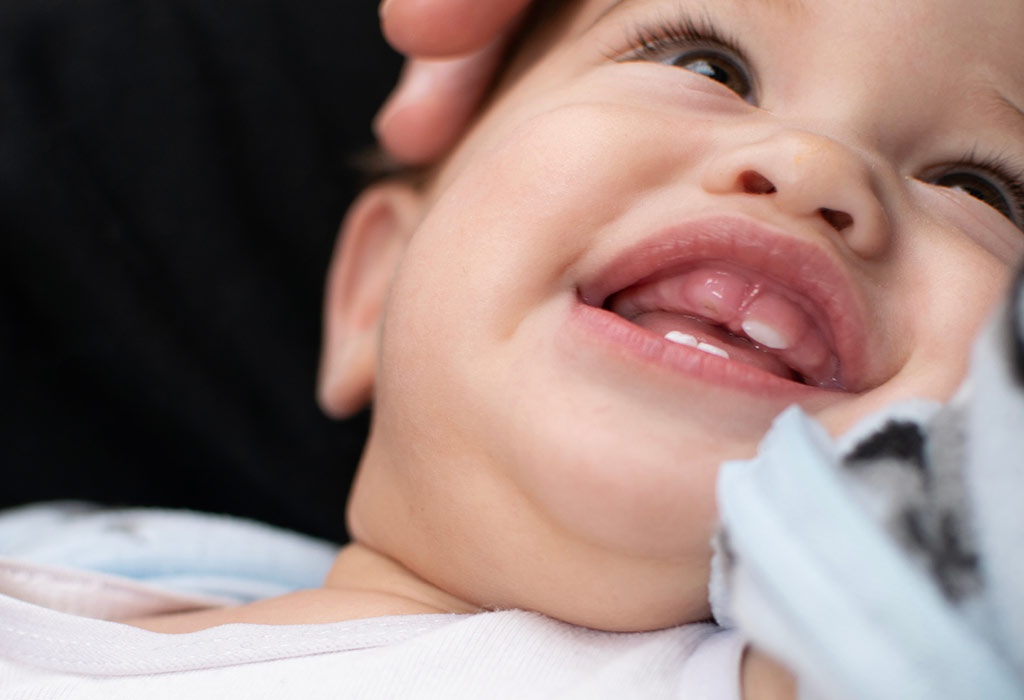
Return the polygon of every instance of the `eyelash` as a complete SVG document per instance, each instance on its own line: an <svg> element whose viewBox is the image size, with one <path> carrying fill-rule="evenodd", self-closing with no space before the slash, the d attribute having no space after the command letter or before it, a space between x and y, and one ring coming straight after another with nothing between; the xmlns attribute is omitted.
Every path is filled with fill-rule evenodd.
<svg viewBox="0 0 1024 700"><path fill-rule="evenodd" d="M620 62L643 61L657 61L673 50L707 48L724 49L727 54L739 59L739 63L747 63L744 52L740 47L739 42L718 30L709 18L698 19L691 16L685 16L672 20L666 20L655 23L636 26L629 37L626 52L613 60ZM753 81L748 73L744 71L746 80L752 85Z"/></svg>
<svg viewBox="0 0 1024 700"><path fill-rule="evenodd" d="M743 74L752 94L756 94L752 74L744 67L749 63L738 41L716 28L710 18L698 19L692 16L684 16L673 20L664 20L636 26L630 35L626 50L612 59L618 62L649 61L655 63L675 51L706 48L725 51L723 57L733 63ZM1024 169L1003 155L979 157L973 151L941 168L941 173L933 179L956 174L959 169L975 175L994 177L1012 212L1009 217L1016 226L1024 231Z"/></svg>
<svg viewBox="0 0 1024 700"><path fill-rule="evenodd" d="M954 174L961 170L972 171L979 174L983 173L994 177L1005 194L1008 204L1012 211L1011 220L1018 228L1024 229L1024 168L1008 156L1000 154L985 156L979 156L972 150L953 163L941 167L945 175Z"/></svg>
<svg viewBox="0 0 1024 700"><path fill-rule="evenodd" d="M667 48L678 48L682 45L690 45L694 43L710 43L719 45L739 55L743 55L736 41L720 32L709 19L699 20L689 15L669 21L662 21L655 24L643 24L635 27L629 40L629 46L632 53L622 60L635 60L655 54Z"/></svg>

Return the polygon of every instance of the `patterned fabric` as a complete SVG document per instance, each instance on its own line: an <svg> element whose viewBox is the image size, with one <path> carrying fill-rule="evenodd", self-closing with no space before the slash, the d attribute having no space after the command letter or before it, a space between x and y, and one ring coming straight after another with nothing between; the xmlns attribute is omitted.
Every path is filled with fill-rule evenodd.
<svg viewBox="0 0 1024 700"><path fill-rule="evenodd" d="M723 465L718 494L723 523L716 545L712 591L713 606L720 621L740 626L749 637L786 663L798 676L802 696L877 700L923 698L1024 698L1024 416L1024 273L1015 282L1009 299L977 340L968 378L952 401L943 406L920 401L891 406L834 442L817 423L795 408L781 415L763 442L757 459Z"/></svg>

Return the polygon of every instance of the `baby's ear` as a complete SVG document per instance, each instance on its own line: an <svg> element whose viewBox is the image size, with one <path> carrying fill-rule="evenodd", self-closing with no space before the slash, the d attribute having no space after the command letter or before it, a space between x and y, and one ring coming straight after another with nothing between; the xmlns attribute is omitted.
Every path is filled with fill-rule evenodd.
<svg viewBox="0 0 1024 700"><path fill-rule="evenodd" d="M337 418L351 416L363 408L371 398L375 369L381 313L393 275L421 215L421 194L412 186L400 181L388 181L366 189L350 207L341 227L327 276L323 316L323 337L317 391L318 402L326 414Z"/></svg>

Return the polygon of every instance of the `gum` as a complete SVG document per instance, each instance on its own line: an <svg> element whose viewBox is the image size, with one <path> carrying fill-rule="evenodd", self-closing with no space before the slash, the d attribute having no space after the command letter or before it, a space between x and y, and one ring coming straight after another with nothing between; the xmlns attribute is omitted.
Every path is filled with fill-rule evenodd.
<svg viewBox="0 0 1024 700"><path fill-rule="evenodd" d="M770 283L753 279L737 272L706 266L656 280L626 291L612 307L615 311L628 318L638 313L658 310L699 317L720 325L737 335L748 337L763 351L775 355L811 381L823 385L834 384L836 362L823 335L817 325L797 302L772 289ZM744 325L753 332L748 334Z"/></svg>

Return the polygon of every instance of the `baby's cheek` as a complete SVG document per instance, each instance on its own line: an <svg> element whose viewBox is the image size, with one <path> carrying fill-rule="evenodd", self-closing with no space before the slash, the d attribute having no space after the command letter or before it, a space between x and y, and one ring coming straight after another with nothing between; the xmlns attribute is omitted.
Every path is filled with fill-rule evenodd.
<svg viewBox="0 0 1024 700"><path fill-rule="evenodd" d="M668 120L658 121L656 127L646 119L640 119L632 108L620 104L596 102L561 106L524 120L502 138L489 155L496 171L507 173L514 197L541 212L556 213L565 222L581 222L606 219L629 206L631 193L645 191L678 177L678 163L693 163L683 140L667 137L674 125Z"/></svg>
<svg viewBox="0 0 1024 700"><path fill-rule="evenodd" d="M516 216L517 236L527 237L535 245L556 247L551 252L574 256L586 251L601 227L635 206L639 198L663 186L695 179L694 164L700 161L709 141L700 135L700 126L681 130L679 122L658 111L642 113L635 106L603 101L559 106L526 118L499 136L472 167L478 177L487 178L489 201L479 203L490 211L508 212Z"/></svg>
<svg viewBox="0 0 1024 700"><path fill-rule="evenodd" d="M1010 267L977 242L977 238L949 225L948 218L939 225L926 219L903 236L895 255L900 259L874 300L874 307L887 314L887 327L894 329L887 338L888 350L899 360L894 373L873 390L831 407L816 416L834 436L840 434L868 415L892 403L914 399L948 401L957 391L965 377L975 338L991 316L1003 295L1010 278Z"/></svg>
<svg viewBox="0 0 1024 700"><path fill-rule="evenodd" d="M603 228L634 206L640 197L680 176L680 171L694 156L683 143L665 145L662 132L640 127L631 110L617 105L590 103L557 107L522 119L487 142L478 141L476 153L435 194L432 210L415 235L407 257L416 259L419 267L434 271L436 287L449 305L470 302L477 312L461 321L501 324L476 331L506 337L525 314L549 297L554 287L572 285L572 262L582 259L600 237Z"/></svg>

